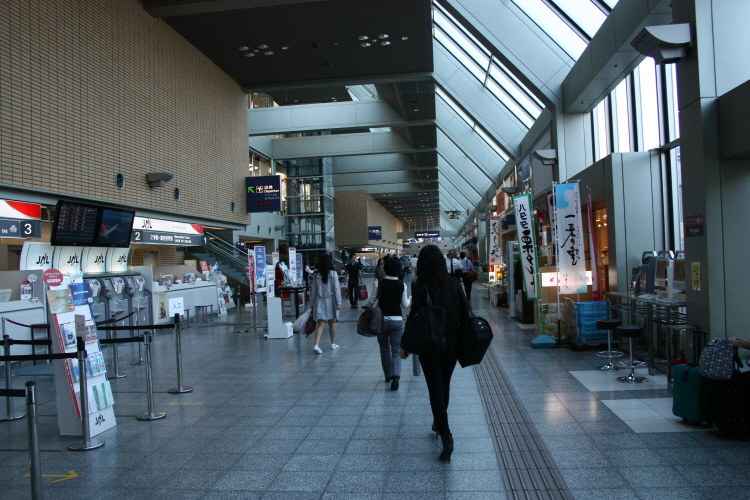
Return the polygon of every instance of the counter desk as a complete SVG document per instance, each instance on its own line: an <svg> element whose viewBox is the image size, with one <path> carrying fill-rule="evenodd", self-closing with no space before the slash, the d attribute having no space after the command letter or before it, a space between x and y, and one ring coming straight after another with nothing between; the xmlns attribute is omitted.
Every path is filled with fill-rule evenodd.
<svg viewBox="0 0 750 500"><path fill-rule="evenodd" d="M174 284L169 287L159 285L155 282L147 282L146 287L151 293L153 304L152 303L154 313L153 324L161 324L170 323L174 314L170 314L169 309L169 299L182 298L183 311L190 311L189 315L193 318L196 318L196 306L213 305L217 305L218 297L218 290L216 284L212 281L196 281L198 282L188 284L182 283L178 284Z"/></svg>

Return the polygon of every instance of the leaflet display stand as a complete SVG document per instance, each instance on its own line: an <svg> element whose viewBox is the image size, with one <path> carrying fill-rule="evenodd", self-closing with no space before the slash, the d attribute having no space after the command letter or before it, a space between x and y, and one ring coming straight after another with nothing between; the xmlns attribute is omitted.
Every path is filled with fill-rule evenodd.
<svg viewBox="0 0 750 500"><path fill-rule="evenodd" d="M90 303L91 293L89 283L83 283L81 272L63 279L62 285L48 287L46 294L52 334L52 352L57 353L69 353L76 352L76 334L85 335L86 361L82 367L77 359L54 360L57 399L58 421L61 435L81 436L82 432L80 393L80 376L86 376L87 394L82 396L87 398L89 436L83 436L85 440L97 435L115 426L116 422L113 405L114 401Z"/></svg>
<svg viewBox="0 0 750 500"><path fill-rule="evenodd" d="M268 333L264 335L267 338L280 338L285 339L293 336L292 323L286 323L282 322L282 311L281 298L277 297L268 297L267 301L268 317Z"/></svg>

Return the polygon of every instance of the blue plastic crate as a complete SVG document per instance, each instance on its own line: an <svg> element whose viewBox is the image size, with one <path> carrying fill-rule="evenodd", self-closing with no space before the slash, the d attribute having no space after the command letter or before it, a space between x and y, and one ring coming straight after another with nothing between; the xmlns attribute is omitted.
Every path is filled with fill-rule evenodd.
<svg viewBox="0 0 750 500"><path fill-rule="evenodd" d="M596 328L596 320L608 318L609 314L609 302L593 301L591 302L580 302L574 303L576 310L577 330L579 342L586 343L602 343L608 340L608 331Z"/></svg>

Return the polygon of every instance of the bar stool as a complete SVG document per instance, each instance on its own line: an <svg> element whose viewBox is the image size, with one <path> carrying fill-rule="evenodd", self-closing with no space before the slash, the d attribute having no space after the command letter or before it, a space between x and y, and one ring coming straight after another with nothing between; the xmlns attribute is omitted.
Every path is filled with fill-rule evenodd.
<svg viewBox="0 0 750 500"><path fill-rule="evenodd" d="M612 335L614 330L621 325L621 319L612 318L610 319L600 319L596 321L596 328L602 330L607 330L608 334L608 350L599 352L598 351L597 356L608 358L608 363L602 366L597 367L596 369L602 371L609 371L611 372L621 370L612 360L612 358L617 358L621 357L625 354L620 351L612 351Z"/></svg>
<svg viewBox="0 0 750 500"><path fill-rule="evenodd" d="M197 322L205 322L209 321L213 322L213 304L206 305L195 305L196 312L195 316ZM208 311L210 307L210 312Z"/></svg>
<svg viewBox="0 0 750 500"><path fill-rule="evenodd" d="M629 375L621 377L617 377L617 381L625 383L643 383L649 381L646 377L635 376L635 368L641 365L634 362L634 351L635 349L633 339L640 337L643 333L643 327L636 325L626 325L624 326L618 326L616 329L617 334L621 336L629 339L629 343L630 363L629 367L631 371Z"/></svg>

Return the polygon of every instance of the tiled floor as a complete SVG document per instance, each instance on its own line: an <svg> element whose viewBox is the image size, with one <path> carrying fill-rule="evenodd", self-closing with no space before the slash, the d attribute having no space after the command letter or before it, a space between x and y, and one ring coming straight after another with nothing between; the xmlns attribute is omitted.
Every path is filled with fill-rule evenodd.
<svg viewBox="0 0 750 500"><path fill-rule="evenodd" d="M412 375L410 362L405 364L400 391L390 391L382 378L376 342L354 333L358 310L344 309L338 326L340 350L332 351L325 332L320 356L312 353L312 339L264 340L261 332L234 333L233 317L187 329L182 338L184 384L194 388L193 394L173 395L165 391L177 384L172 334L159 333L154 345L156 410L168 413L166 419L144 423L133 416L146 410L144 367L126 364L135 352L121 346L121 369L130 376L113 382L118 427L104 433L105 447L89 452L69 452L66 447L73 439L58 434L52 377L40 377L40 434L43 474L56 475L75 471L78 477L54 483L57 478L44 478L45 499L324 499L328 500L411 499L489 500L509 498L490 433L473 369L456 369L449 415L457 446L451 463L437 462L438 443L428 429L432 420L423 379ZM533 330L519 329L503 308L489 307L486 296L476 290L473 299L476 313L490 320L497 335L491 348L574 498L660 499L746 499L750 497L750 446L746 443L721 439L716 431L685 432L668 412L670 393L656 379L652 386L622 391L591 369L602 362L593 351L530 348ZM29 499L25 420L0 424L0 499ZM26 377L14 377L14 387L22 387Z"/></svg>

